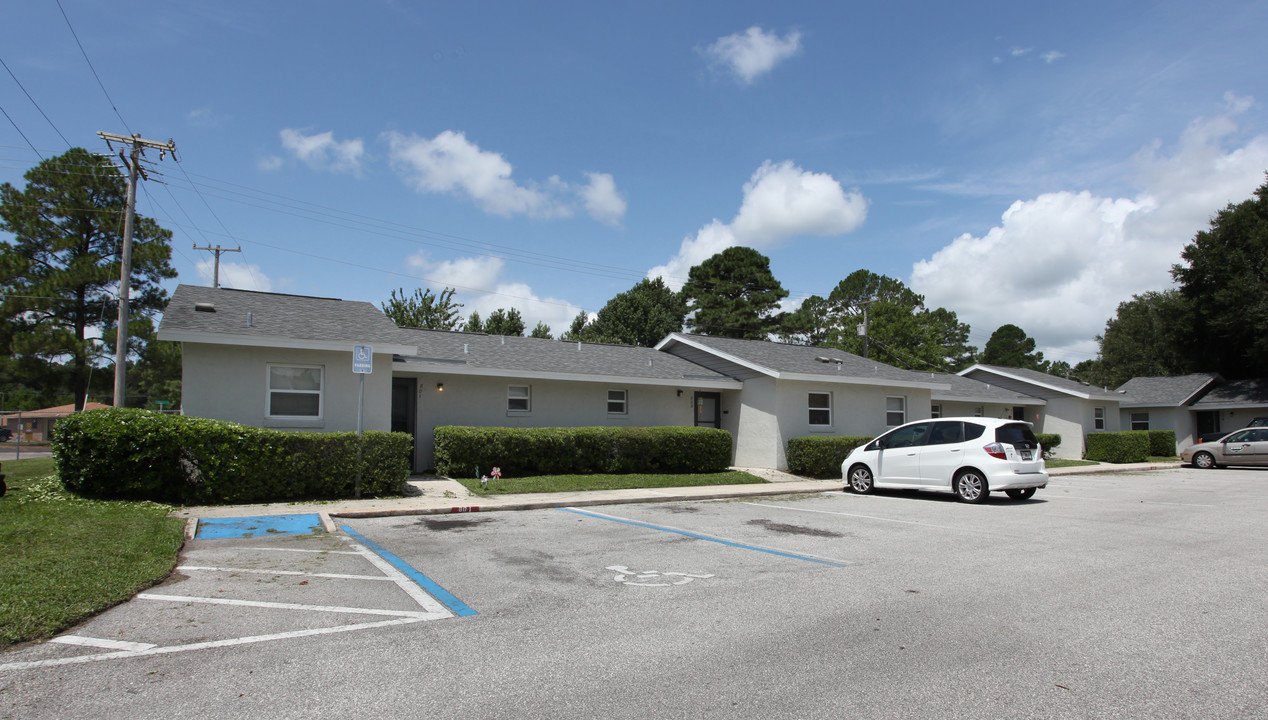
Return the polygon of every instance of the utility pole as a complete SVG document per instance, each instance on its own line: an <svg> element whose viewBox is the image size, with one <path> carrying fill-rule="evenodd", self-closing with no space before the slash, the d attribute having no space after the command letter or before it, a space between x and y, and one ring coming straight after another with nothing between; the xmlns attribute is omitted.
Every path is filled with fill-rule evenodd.
<svg viewBox="0 0 1268 720"><path fill-rule="evenodd" d="M168 151L175 157L175 143L171 138L165 143L143 139L139 134L128 136L98 131L98 136L107 142L108 147L113 150L113 143L130 146L130 151L126 156L121 149L119 156L129 170L123 246L121 252L121 272L119 292L118 323L116 340L115 381L113 405L120 408L125 406L126 386L126 365L128 329L130 280L133 230L138 176L145 177L140 161L146 147L160 151L160 161Z"/></svg>
<svg viewBox="0 0 1268 720"><path fill-rule="evenodd" d="M870 302L863 305L863 323L857 327L857 334L863 337L864 347L863 357L869 360L869 349L868 306Z"/></svg>
<svg viewBox="0 0 1268 720"><path fill-rule="evenodd" d="M200 247L194 244L192 250L201 250L213 252L215 257L214 261L213 282L213 288L219 288L219 272L220 256L222 252L241 252L240 245L237 249L231 248L223 248L217 245L213 248L210 244L206 247Z"/></svg>

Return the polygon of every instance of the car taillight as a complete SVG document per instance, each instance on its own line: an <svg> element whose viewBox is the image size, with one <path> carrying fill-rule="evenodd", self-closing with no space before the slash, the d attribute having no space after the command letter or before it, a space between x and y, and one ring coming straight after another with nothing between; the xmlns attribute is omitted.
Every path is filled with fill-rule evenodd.
<svg viewBox="0 0 1268 720"><path fill-rule="evenodd" d="M992 457L999 459L1006 460L1007 458L1006 452L1004 446L1000 443L996 442L988 445L983 448L986 453Z"/></svg>

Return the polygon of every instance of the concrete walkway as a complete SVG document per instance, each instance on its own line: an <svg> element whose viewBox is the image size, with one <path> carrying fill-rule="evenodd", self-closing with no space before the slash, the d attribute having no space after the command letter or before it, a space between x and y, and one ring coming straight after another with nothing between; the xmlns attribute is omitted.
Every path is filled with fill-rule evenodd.
<svg viewBox="0 0 1268 720"><path fill-rule="evenodd" d="M771 481L765 484L581 491L577 492L514 494L479 496L472 493L454 479L414 476L407 482L409 495L399 498L347 500L316 502L187 507L175 512L173 516L189 519L318 513L329 530L334 530L333 518L355 518L535 509L637 503L704 500L842 491L842 481L806 479L776 470L737 468ZM1088 466L1049 469L1049 475L1055 479L1067 475L1115 472L1137 472L1181 467L1176 463L1101 464Z"/></svg>

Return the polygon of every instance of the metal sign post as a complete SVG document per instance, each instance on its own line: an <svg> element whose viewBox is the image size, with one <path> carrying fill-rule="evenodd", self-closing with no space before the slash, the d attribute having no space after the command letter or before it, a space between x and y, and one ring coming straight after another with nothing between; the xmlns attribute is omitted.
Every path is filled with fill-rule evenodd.
<svg viewBox="0 0 1268 720"><path fill-rule="evenodd" d="M360 498L360 489L362 470L362 441L364 394L364 384L365 376L372 373L372 345L354 345L353 356L353 372L359 376L359 389L357 427L357 468L354 489L355 498Z"/></svg>

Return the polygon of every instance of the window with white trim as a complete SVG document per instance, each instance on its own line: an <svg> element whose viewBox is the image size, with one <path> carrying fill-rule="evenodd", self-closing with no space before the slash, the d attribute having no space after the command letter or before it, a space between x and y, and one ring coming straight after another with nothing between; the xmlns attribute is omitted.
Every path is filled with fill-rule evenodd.
<svg viewBox="0 0 1268 720"><path fill-rule="evenodd" d="M808 397L808 421L810 426L832 426L832 402L831 393L823 392L809 392Z"/></svg>
<svg viewBox="0 0 1268 720"><path fill-rule="evenodd" d="M507 407L508 412L513 412L526 413L531 411L531 386L525 385L513 385L508 386Z"/></svg>
<svg viewBox="0 0 1268 720"><path fill-rule="evenodd" d="M607 390L607 413L610 415L628 415L628 394L626 390Z"/></svg>
<svg viewBox="0 0 1268 720"><path fill-rule="evenodd" d="M321 419L323 409L323 366L269 364L267 368L268 380L266 418L298 418Z"/></svg>
<svg viewBox="0 0 1268 720"><path fill-rule="evenodd" d="M1130 416L1131 430L1149 430L1149 412L1133 412Z"/></svg>
<svg viewBox="0 0 1268 720"><path fill-rule="evenodd" d="M1105 407L1094 407L1094 430L1105 430Z"/></svg>
<svg viewBox="0 0 1268 720"><path fill-rule="evenodd" d="M984 417L984 406L975 406L974 411L974 417Z"/></svg>
<svg viewBox="0 0 1268 720"><path fill-rule="evenodd" d="M931 404L931 410L930 417L933 419L937 419L942 417L942 404Z"/></svg>
<svg viewBox="0 0 1268 720"><path fill-rule="evenodd" d="M886 397L886 425L892 427L901 425L906 422L905 403L905 397Z"/></svg>

